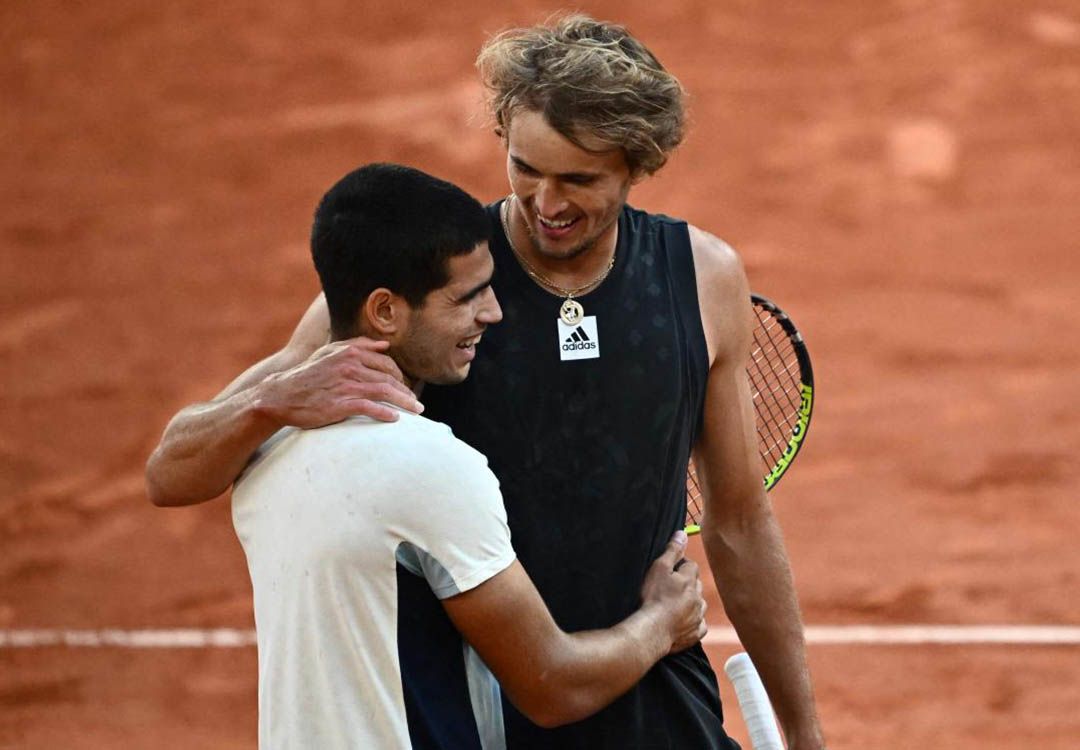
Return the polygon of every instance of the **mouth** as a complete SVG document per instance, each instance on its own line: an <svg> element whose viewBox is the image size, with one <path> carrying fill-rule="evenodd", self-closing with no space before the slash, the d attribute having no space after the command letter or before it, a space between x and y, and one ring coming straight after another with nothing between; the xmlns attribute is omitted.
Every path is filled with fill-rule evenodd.
<svg viewBox="0 0 1080 750"><path fill-rule="evenodd" d="M482 334L478 334L462 341L457 344L457 348L471 354L475 354L475 348L482 338Z"/></svg>
<svg viewBox="0 0 1080 750"><path fill-rule="evenodd" d="M541 231L546 235L553 238L558 238L564 236L569 233L578 222L580 217L564 220L555 220L544 218L538 214L534 214Z"/></svg>

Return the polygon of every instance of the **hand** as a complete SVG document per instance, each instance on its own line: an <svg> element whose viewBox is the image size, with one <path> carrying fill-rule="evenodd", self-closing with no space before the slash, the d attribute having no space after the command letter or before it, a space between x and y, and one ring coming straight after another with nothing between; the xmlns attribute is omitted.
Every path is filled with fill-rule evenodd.
<svg viewBox="0 0 1080 750"><path fill-rule="evenodd" d="M282 426L294 426L307 429L333 424L350 416L363 415L383 421L395 421L399 414L382 401L419 414L424 408L403 381L403 376L396 364L385 352L389 343L360 337L331 343L313 352L308 359L290 369L270 375L254 388L257 409Z"/></svg>
<svg viewBox="0 0 1080 750"><path fill-rule="evenodd" d="M650 566L642 586L643 608L653 607L657 608L671 638L671 653L686 649L701 640L707 632L707 625L704 619L706 608L697 564L683 557L687 540L685 532L678 530L660 557Z"/></svg>

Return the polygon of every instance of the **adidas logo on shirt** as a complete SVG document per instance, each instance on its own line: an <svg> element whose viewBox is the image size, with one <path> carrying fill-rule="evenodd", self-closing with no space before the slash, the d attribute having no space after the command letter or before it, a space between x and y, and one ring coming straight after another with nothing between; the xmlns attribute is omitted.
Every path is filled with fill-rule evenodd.
<svg viewBox="0 0 1080 750"><path fill-rule="evenodd" d="M596 316L586 316L577 325L571 326L566 325L561 319L557 319L558 329L558 342L560 357L562 361L599 358L599 349Z"/></svg>
<svg viewBox="0 0 1080 750"><path fill-rule="evenodd" d="M596 342L592 341L588 336L584 329L579 325L570 336L565 339L562 347L564 351L588 349L595 349L597 346Z"/></svg>

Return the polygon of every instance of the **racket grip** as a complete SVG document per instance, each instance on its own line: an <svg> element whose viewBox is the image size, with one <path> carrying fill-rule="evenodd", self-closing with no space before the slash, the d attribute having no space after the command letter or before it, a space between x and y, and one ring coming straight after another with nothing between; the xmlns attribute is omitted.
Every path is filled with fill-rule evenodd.
<svg viewBox="0 0 1080 750"><path fill-rule="evenodd" d="M725 662L724 671L733 685L743 718L749 734L753 750L784 750L784 746L770 702L762 682L748 654L738 653Z"/></svg>

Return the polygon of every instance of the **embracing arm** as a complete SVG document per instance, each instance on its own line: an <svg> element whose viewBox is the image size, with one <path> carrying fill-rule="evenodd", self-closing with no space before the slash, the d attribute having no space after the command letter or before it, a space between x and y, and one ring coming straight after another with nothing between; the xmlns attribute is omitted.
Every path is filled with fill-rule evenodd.
<svg viewBox="0 0 1080 750"><path fill-rule="evenodd" d="M318 427L361 413L381 420L394 420L395 410L376 401L385 401L413 411L421 409L413 394L401 381L401 375L393 361L382 353L386 343L359 339L328 344L329 322L325 301L321 295L311 304L285 347L248 369L210 402L189 405L172 418L146 465L146 485L151 502L160 506L189 505L213 499L229 488L258 446L283 426Z"/></svg>
<svg viewBox="0 0 1080 750"><path fill-rule="evenodd" d="M783 538L762 484L750 387L745 370L752 334L752 315L746 278L736 254L722 242L695 229L692 234L703 320L711 359L705 402L704 427L695 450L695 461L705 500L702 540L726 613L763 678L791 750L820 750L823 746L806 658L802 622Z"/></svg>
<svg viewBox="0 0 1080 750"><path fill-rule="evenodd" d="M659 659L671 652L687 648L705 635L704 604L695 564L687 561L675 568L683 553L686 535L672 541L651 567L642 588L643 604L636 612L610 629L567 633L558 627L524 569L516 562L476 588L442 601L456 627L487 664L514 705L539 726L552 727L580 720L603 708L636 684Z"/></svg>

